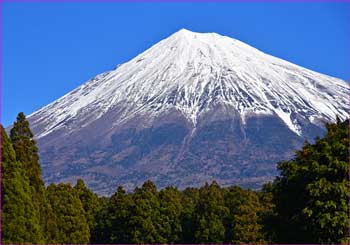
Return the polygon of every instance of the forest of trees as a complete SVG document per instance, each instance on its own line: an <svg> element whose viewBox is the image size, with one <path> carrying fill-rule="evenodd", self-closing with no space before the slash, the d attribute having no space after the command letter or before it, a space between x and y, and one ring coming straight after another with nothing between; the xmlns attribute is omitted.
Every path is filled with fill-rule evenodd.
<svg viewBox="0 0 350 245"><path fill-rule="evenodd" d="M305 142L303 148L296 152L293 159L277 163L281 174L274 181L266 184L258 191L243 189L237 186L221 188L215 181L198 188L188 188L181 190L171 186L158 191L156 185L150 181L146 181L142 186L129 193L119 186L111 197L99 197L90 190L82 180L78 180L75 186L68 184L51 184L46 187L42 179L37 145L24 114L20 112L9 136L1 126L2 202L2 243L77 243L81 244L94 243L252 243L349 243L349 120L326 125L327 133L323 138L317 138L313 144Z"/></svg>

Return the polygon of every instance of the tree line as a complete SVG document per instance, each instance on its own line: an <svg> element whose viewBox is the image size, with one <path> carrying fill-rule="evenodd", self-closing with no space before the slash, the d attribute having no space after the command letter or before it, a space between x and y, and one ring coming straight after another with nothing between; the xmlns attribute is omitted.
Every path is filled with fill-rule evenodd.
<svg viewBox="0 0 350 245"><path fill-rule="evenodd" d="M154 182L148 181L128 194L120 185L111 197L99 197L89 189L81 178L74 186L65 183L45 185L42 179L38 150L33 134L23 113L19 113L9 136L1 126L2 208L2 243L53 243L57 244L122 243L231 243L239 244L286 243L349 243L349 120L342 122L338 119L336 123L326 125L327 133L323 138L316 138L313 144L306 142L301 150L296 151L293 159L277 163L280 174L274 181L266 184L258 191L241 188L237 186L222 187L214 181L199 188L188 188L181 190L171 186L158 190Z"/></svg>

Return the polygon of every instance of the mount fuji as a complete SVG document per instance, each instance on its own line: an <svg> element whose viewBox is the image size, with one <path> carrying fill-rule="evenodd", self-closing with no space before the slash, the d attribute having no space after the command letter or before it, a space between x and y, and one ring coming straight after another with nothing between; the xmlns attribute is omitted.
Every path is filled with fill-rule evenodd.
<svg viewBox="0 0 350 245"><path fill-rule="evenodd" d="M155 181L159 187L170 185L181 187L196 186L215 179L224 186L235 184L256 188L276 175L276 162L293 156L293 151L301 146L306 139L312 141L315 136L325 134L324 122L334 122L337 116L341 119L349 118L350 102L350 87L345 81L315 72L264 53L238 40L213 33L197 33L181 29L124 64L118 65L115 70L102 73L55 101L28 116L39 145L44 178L46 182L72 182L82 177L94 191L102 195L108 195L115 191L116 185L122 185L130 190L148 179Z"/></svg>

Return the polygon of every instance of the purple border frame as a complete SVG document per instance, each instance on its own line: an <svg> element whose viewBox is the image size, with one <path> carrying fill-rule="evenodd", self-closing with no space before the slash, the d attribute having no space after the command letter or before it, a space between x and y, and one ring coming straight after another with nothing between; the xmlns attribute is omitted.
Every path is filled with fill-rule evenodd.
<svg viewBox="0 0 350 245"><path fill-rule="evenodd" d="M2 29L3 23L2 19L3 3L18 2L16 3L44 2L48 3L53 2L61 2L65 3L72 2L98 2L102 3L107 2L135 2L133 3L142 2L156 3L165 2L194 2L198 3L203 2L263 2L277 2L275 3L292 2L300 3L304 2L306 3L329 2L341 2L348 3L348 11L350 14L350 0L99 0L37 0L0 0L0 123L2 126L2 107L3 103L2 92L2 64L3 66L2 57L3 52L2 35ZM0 245L2 240L2 188L2 165L0 159ZM350 218L348 220L348 236L350 240ZM350 216L350 194L348 199L349 213L349 218ZM350 64L350 51L349 49L348 58L348 64ZM0 145L2 141L2 132L0 132ZM2 149L0 146L0 158L2 155ZM350 35L350 25L347 33ZM350 178L350 165L348 169L349 171L349 180ZM305 245L317 245L315 244L302 244ZM350 184L349 186L348 193L350 193ZM101 245L112 245L110 244L98 244ZM120 245L131 245L129 244L117 244ZM33 245L28 243L22 245ZM350 78L348 78L348 83L350 83ZM82 244L73 244L76 245L84 245ZM350 153L350 145L348 150ZM185 244L188 245L195 245L193 244ZM186 245L184 244L177 244L180 245ZM349 128L350 126L350 120L349 122ZM228 245L227 243L222 245ZM350 96L348 99L350 100ZM350 18L349 21L350 24Z"/></svg>
<svg viewBox="0 0 350 245"><path fill-rule="evenodd" d="M45 3L54 2L97 2L101 3L106 2L117 2L115 3L122 2L151 2L149 3L156 2L199 2L197 3L204 2L280 2L278 3L289 2L309 3L326 2L345 2L350 3L350 0L0 0L0 3L5 2L9 3L10 2L20 2L24 3L37 2L47 2Z"/></svg>

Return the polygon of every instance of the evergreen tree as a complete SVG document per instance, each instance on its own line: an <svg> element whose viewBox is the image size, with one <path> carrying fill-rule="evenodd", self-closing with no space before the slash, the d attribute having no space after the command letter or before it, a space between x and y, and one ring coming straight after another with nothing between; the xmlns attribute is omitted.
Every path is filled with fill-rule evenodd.
<svg viewBox="0 0 350 245"><path fill-rule="evenodd" d="M227 215L228 211L227 207L225 207L224 198L222 194L220 186L214 181L211 185L207 184L199 190L199 194L200 198L196 208L194 234L196 243L223 243L225 236L225 228L223 224L223 218Z"/></svg>
<svg viewBox="0 0 350 245"><path fill-rule="evenodd" d="M99 203L97 195L87 188L83 180L79 178L74 188L83 206L85 212L85 216L87 220L89 226L89 230L93 230L95 225L95 215L98 211L100 207L99 208Z"/></svg>
<svg viewBox="0 0 350 245"><path fill-rule="evenodd" d="M46 243L48 244L52 244L59 243L58 239L57 241L58 235L58 226L59 226L57 218L53 209L49 201L48 194L46 190L45 191L45 201L43 204L44 206L40 209L44 211L43 216L45 220L41 222L42 228L43 226L43 231Z"/></svg>
<svg viewBox="0 0 350 245"><path fill-rule="evenodd" d="M182 193L181 197L181 201L183 209L181 217L182 231L181 239L181 243L189 244L191 243L195 243L194 231L195 223L196 212L196 208L199 202L200 197L199 196L199 190L196 188L192 188L190 187L185 189Z"/></svg>
<svg viewBox="0 0 350 245"><path fill-rule="evenodd" d="M279 238L279 242L287 243L349 243L348 235L349 209L348 203L349 197L349 120L342 123L338 120L337 124L330 124L326 125L328 131L326 135L323 139L317 138L315 144L306 143L301 151L296 152L295 158L291 160L279 163L279 167L282 175L275 180L274 202L276 203L276 211L278 215L278 222L276 228Z"/></svg>
<svg viewBox="0 0 350 245"><path fill-rule="evenodd" d="M96 244L102 244L113 243L111 242L112 224L111 226L112 221L111 217L113 217L113 211L110 210L110 198L104 197L99 197L98 200L99 204L99 208L95 213L94 218L95 216L95 224L92 230L90 230L91 238L91 243Z"/></svg>
<svg viewBox="0 0 350 245"><path fill-rule="evenodd" d="M267 182L269 183L264 184L261 190L256 194L258 194L261 205L262 210L261 215L261 219L262 231L264 238L267 243L277 243L278 241L276 232L277 232L275 228L278 221L277 218L277 214L275 211L275 204L273 201L274 186L272 182Z"/></svg>
<svg viewBox="0 0 350 245"><path fill-rule="evenodd" d="M129 221L131 218L131 210L133 203L131 195L126 194L125 190L120 186L115 194L113 194L104 207L97 215L97 225L93 233L92 239L93 243L112 243L117 244L126 243L130 243L131 239L131 234L130 230Z"/></svg>
<svg viewBox="0 0 350 245"><path fill-rule="evenodd" d="M171 244L180 242L182 230L181 219L182 209L181 198L181 194L177 188L171 187L167 187L159 192L160 212L160 222L157 224L158 230L161 235L166 241L166 242Z"/></svg>
<svg viewBox="0 0 350 245"><path fill-rule="evenodd" d="M29 179L29 183L32 190L32 198L33 204L35 209L39 211L39 216L41 228L47 242L54 242L49 239L50 234L49 230L52 232L54 225L55 227L53 216L52 209L49 205L46 195L45 190L45 186L41 174L41 169L39 161L39 155L38 150L34 136L30 128L29 123L26 118L24 114L20 112L17 117L10 132L10 138L14 149L16 153L16 159L23 164L24 173Z"/></svg>
<svg viewBox="0 0 350 245"><path fill-rule="evenodd" d="M57 243L84 244L89 243L90 235L89 226L85 216L85 212L82 204L80 200L78 195L70 184L50 184L47 189L48 197L49 201L54 212L55 217L57 222L57 229L54 235L57 236L50 238Z"/></svg>
<svg viewBox="0 0 350 245"><path fill-rule="evenodd" d="M10 138L12 142L13 147L16 153L16 159L22 163L28 177L30 181L30 185L34 188L36 192L43 192L44 187L44 183L41 176L41 166L40 168L38 149L35 142L33 133L30 131L29 123L26 119L25 115L22 112L18 114L16 122L14 122L13 126L10 132Z"/></svg>
<svg viewBox="0 0 350 245"><path fill-rule="evenodd" d="M15 152L7 135L3 127L1 125L1 142L2 188L2 212L1 216L2 228L2 243L44 243L43 236L40 224L38 209L34 204L32 200L32 189L29 184L29 180L25 173L21 162L17 161Z"/></svg>
<svg viewBox="0 0 350 245"><path fill-rule="evenodd" d="M255 192L248 190L244 190L237 186L225 188L225 204L229 209L229 214L226 219L226 239L227 243L241 244L252 243L266 243L263 232L262 227L262 222L261 215L263 210L259 200L258 196Z"/></svg>
<svg viewBox="0 0 350 245"><path fill-rule="evenodd" d="M131 240L129 241L132 243L165 243L167 242L165 238L161 236L158 229L158 225L156 225L160 223L160 206L157 189L153 182L149 181L146 181L141 188L136 188L133 197L133 207L131 208L130 229L131 234L130 235Z"/></svg>

